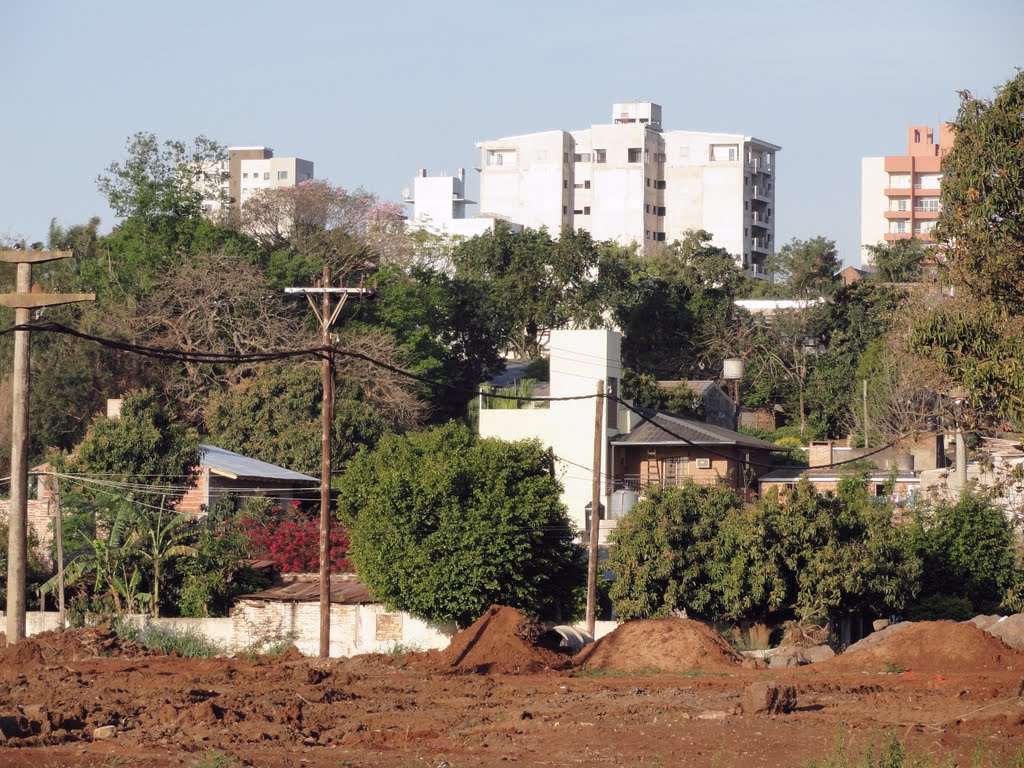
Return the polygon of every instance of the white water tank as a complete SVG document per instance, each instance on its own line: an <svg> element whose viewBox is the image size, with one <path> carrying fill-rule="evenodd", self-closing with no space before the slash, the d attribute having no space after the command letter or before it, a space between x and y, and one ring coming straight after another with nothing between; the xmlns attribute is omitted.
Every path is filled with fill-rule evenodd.
<svg viewBox="0 0 1024 768"><path fill-rule="evenodd" d="M744 361L740 358L729 358L724 360L723 369L723 378L727 380L742 380L744 372Z"/></svg>

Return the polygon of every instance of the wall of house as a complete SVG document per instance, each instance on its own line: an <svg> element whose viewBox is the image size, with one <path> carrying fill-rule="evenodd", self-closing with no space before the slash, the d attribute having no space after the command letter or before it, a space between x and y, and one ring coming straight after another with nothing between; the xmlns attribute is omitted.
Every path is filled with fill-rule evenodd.
<svg viewBox="0 0 1024 768"><path fill-rule="evenodd" d="M28 529L35 538L37 542L36 552L46 565L52 566L54 561L51 552L53 537L53 522L55 510L48 499L29 499L27 503L27 521ZM7 521L10 511L10 502L7 498L0 501L0 520Z"/></svg>
<svg viewBox="0 0 1024 768"><path fill-rule="evenodd" d="M910 481L897 481L892 499L897 502L904 502L914 495L920 493L921 483L916 480ZM781 497L787 493L793 483L784 481L763 482L759 483L760 493L764 495L774 489L778 491ZM833 493L837 491L839 482L837 478L817 480L812 478L811 483L819 493ZM869 492L873 494L874 486L884 484L889 479L885 477L876 477L869 480Z"/></svg>
<svg viewBox="0 0 1024 768"><path fill-rule="evenodd" d="M734 461L697 448L666 446L651 447L645 446L628 447L616 446L616 476L638 477L642 486L666 481L665 461L671 459L685 458L685 477L698 484L714 484L722 481L731 486L735 485ZM707 459L710 467L703 469L697 467L697 459ZM716 452L733 455L731 449Z"/></svg>

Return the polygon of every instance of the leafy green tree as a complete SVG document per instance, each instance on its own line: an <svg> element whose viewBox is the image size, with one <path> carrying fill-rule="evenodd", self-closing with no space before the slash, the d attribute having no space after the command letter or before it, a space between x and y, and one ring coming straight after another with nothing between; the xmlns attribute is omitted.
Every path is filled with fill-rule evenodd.
<svg viewBox="0 0 1024 768"><path fill-rule="evenodd" d="M264 366L254 377L211 397L206 410L205 422L210 441L219 446L260 460L301 471L311 472L320 466L322 385L318 365L312 363L304 365ZM359 389L350 382L340 378L336 385L335 415L332 436L332 454L335 466L341 467L362 447L372 447L392 428L380 412L360 399Z"/></svg>
<svg viewBox="0 0 1024 768"><path fill-rule="evenodd" d="M421 384L417 392L431 404L434 418L439 420L461 415L480 384L502 370L505 364L499 353L510 333L506 318L492 289L484 283L421 268L405 271L386 267L375 274L376 291L374 299L353 310L355 323L386 330L395 340L401 350L405 368L437 384Z"/></svg>
<svg viewBox="0 0 1024 768"><path fill-rule="evenodd" d="M919 510L920 544L924 565L922 598L940 595L967 598L975 612L991 613L999 606L1005 593L1015 582L1014 538L1012 528L1003 511L982 494L968 491L962 494L955 502L939 501L933 508L923 507Z"/></svg>
<svg viewBox="0 0 1024 768"><path fill-rule="evenodd" d="M636 372L626 367L623 371L622 384L622 397L631 400L636 407L669 411L679 415L700 420L704 418L704 403L700 394L692 391L683 382L670 386L661 386L653 375Z"/></svg>
<svg viewBox="0 0 1024 768"><path fill-rule="evenodd" d="M192 533L189 529L191 517L168 510L162 498L159 508L135 508L133 518L133 537L141 559L148 562L151 568L150 611L155 618L160 616L161 585L165 569L178 557L196 555L196 549L187 543Z"/></svg>
<svg viewBox="0 0 1024 768"><path fill-rule="evenodd" d="M920 239L913 237L908 239L898 240L866 246L872 255L872 262L877 270L874 276L875 281L900 283L907 282L919 282L922 276L922 263L928 255L928 249Z"/></svg>
<svg viewBox="0 0 1024 768"><path fill-rule="evenodd" d="M493 439L478 439L464 427L453 423L427 432L386 436L375 450L361 453L351 461L340 483L339 508L343 522L350 527L350 560L377 600L431 621L453 620L465 627L496 602L530 613L562 618L572 614L572 593L582 577L581 547L574 543L574 531L559 497L560 489L552 474L553 456L533 441L509 443Z"/></svg>
<svg viewBox="0 0 1024 768"><path fill-rule="evenodd" d="M793 239L767 260L766 266L770 272L774 273L777 281L785 283L793 297L809 299L830 295L837 286L833 276L842 269L842 262L838 255L834 240L819 236L806 240Z"/></svg>
<svg viewBox="0 0 1024 768"><path fill-rule="evenodd" d="M585 230L564 230L556 241L546 229L512 232L506 224L499 222L494 231L461 242L453 248L452 259L457 277L484 285L495 303L502 325L508 328L507 345L523 358L537 358L544 333L550 329L574 325L578 327L597 327L603 324L602 313L607 303L603 294L609 283L601 278L602 248L595 244ZM605 260L605 276L612 263Z"/></svg>
<svg viewBox="0 0 1024 768"><path fill-rule="evenodd" d="M744 278L733 257L725 250L712 244L710 233L700 230L688 232L683 240L672 243L662 254L633 264L630 289L619 293L614 313L624 335L622 353L624 362L639 373L651 374L658 378L688 378L701 375L709 362L717 367L720 358L733 352L720 349L711 343L726 336L725 330L735 321L733 299ZM710 349L718 360L706 360Z"/></svg>
<svg viewBox="0 0 1024 768"><path fill-rule="evenodd" d="M920 568L911 530L891 524L892 506L869 498L863 480L852 478L842 481L836 494L822 497L804 480L783 500L771 494L754 505L744 505L732 490L724 487L703 488L692 484L676 488L657 489L633 508L616 530L609 564L617 579L610 592L617 613L623 619L662 615L683 609L705 618L734 620L794 616L806 619L822 618L837 611L861 609L884 611L901 608L917 592Z"/></svg>
<svg viewBox="0 0 1024 768"><path fill-rule="evenodd" d="M934 232L958 290L956 298L942 304L927 316L914 319L914 349L930 356L953 379L966 388L972 405L981 412L998 418L1024 419L1024 256L1024 91L1024 73L1019 73L1000 88L992 101L979 99L964 91L954 128L957 138L943 161L942 210Z"/></svg>
<svg viewBox="0 0 1024 768"><path fill-rule="evenodd" d="M55 462L59 469L74 477L61 482L62 503L65 509L65 552L70 555L80 546L83 536L90 541L96 538L98 522L100 531L110 526L125 510L137 505L143 508L159 507L165 496L170 504L189 487L199 465L199 441L196 433L177 422L171 413L158 402L152 391L143 391L127 395L123 400L120 418L96 417L72 457L58 457Z"/></svg>
<svg viewBox="0 0 1024 768"><path fill-rule="evenodd" d="M997 90L993 100L980 99L962 91L960 108L953 126L955 141L943 159L942 207L935 233L957 282L975 298L1001 305L1015 315L1024 315L1024 72L1019 72Z"/></svg>

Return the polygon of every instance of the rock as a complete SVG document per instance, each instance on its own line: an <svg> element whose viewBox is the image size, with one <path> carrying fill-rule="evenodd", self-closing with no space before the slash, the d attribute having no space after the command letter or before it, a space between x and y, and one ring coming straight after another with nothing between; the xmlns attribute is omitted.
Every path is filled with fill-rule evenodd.
<svg viewBox="0 0 1024 768"><path fill-rule="evenodd" d="M728 712L717 710L708 710L701 712L696 719L703 720L722 720L728 718Z"/></svg>
<svg viewBox="0 0 1024 768"><path fill-rule="evenodd" d="M754 656L747 656L742 663L742 667L746 669L764 669L768 667L768 664L765 659Z"/></svg>
<svg viewBox="0 0 1024 768"><path fill-rule="evenodd" d="M1000 639L1009 646L1019 651L1024 651L1024 614L1017 614L1000 618L996 622L981 628Z"/></svg>
<svg viewBox="0 0 1024 768"><path fill-rule="evenodd" d="M797 697L796 690L793 686L772 684L765 682L754 682L746 688L741 697L741 706L745 714L773 714L787 713L793 711L797 704Z"/></svg>
<svg viewBox="0 0 1024 768"><path fill-rule="evenodd" d="M92 740L103 740L111 738L116 734L116 726L112 725L96 727L92 732Z"/></svg>
<svg viewBox="0 0 1024 768"><path fill-rule="evenodd" d="M796 667L803 663L801 659L801 649L794 646L783 646L776 651L771 657L768 664L768 669L786 669Z"/></svg>
<svg viewBox="0 0 1024 768"><path fill-rule="evenodd" d="M873 631L877 632L882 630L889 626L891 622L887 619L879 619L872 622Z"/></svg>
<svg viewBox="0 0 1024 768"><path fill-rule="evenodd" d="M988 615L980 614L969 620L969 622L975 624L979 629L987 630L989 627L1002 619L1003 617L997 614Z"/></svg>
<svg viewBox="0 0 1024 768"><path fill-rule="evenodd" d="M816 663L827 660L836 656L834 651L829 645L820 645L812 647L801 649L801 656L805 663Z"/></svg>
<svg viewBox="0 0 1024 768"><path fill-rule="evenodd" d="M29 704L21 706L21 709L25 716L34 720L41 720L47 718L48 710L46 706L42 704Z"/></svg>
<svg viewBox="0 0 1024 768"><path fill-rule="evenodd" d="M533 719L533 715L528 711L523 710L519 715L519 720L529 720Z"/></svg>

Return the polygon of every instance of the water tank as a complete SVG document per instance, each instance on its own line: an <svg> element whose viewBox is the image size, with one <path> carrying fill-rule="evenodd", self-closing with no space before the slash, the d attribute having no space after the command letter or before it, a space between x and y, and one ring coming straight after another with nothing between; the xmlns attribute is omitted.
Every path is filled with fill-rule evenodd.
<svg viewBox="0 0 1024 768"><path fill-rule="evenodd" d="M636 505L640 497L639 493L635 491L624 489L620 489L612 493L609 519L621 519Z"/></svg>
<svg viewBox="0 0 1024 768"><path fill-rule="evenodd" d="M723 378L727 380L742 380L744 372L744 361L740 358L729 358L724 360L723 369Z"/></svg>

